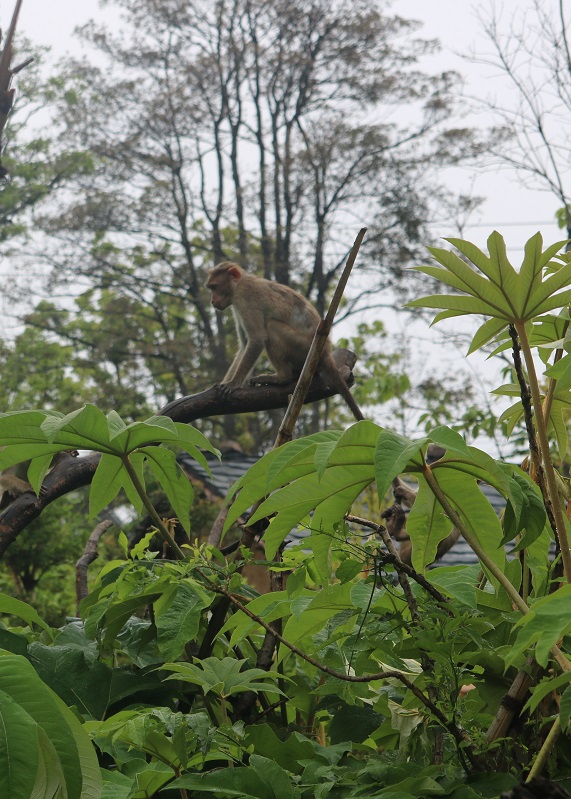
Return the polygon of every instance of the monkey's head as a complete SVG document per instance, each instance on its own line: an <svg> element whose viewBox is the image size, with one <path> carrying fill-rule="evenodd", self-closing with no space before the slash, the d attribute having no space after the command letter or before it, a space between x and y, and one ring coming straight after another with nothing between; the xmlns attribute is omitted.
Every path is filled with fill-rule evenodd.
<svg viewBox="0 0 571 799"><path fill-rule="evenodd" d="M206 286L212 292L211 301L212 306L216 309L222 311L229 307L233 301L235 288L240 279L242 279L244 272L237 264L230 262L225 262L218 265L209 271Z"/></svg>

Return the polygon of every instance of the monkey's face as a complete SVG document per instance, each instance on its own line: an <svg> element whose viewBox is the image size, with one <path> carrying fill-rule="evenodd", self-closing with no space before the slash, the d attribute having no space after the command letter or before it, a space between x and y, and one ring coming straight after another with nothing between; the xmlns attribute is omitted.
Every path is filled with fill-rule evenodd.
<svg viewBox="0 0 571 799"><path fill-rule="evenodd" d="M222 312L232 304L232 287L230 279L226 276L223 280L219 277L213 277L207 281L207 287L211 292L211 303L214 308Z"/></svg>

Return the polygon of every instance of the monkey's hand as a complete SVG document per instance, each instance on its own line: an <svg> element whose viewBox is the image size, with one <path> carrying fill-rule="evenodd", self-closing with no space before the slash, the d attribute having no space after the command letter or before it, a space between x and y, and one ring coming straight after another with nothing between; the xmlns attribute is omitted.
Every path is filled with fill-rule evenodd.
<svg viewBox="0 0 571 799"><path fill-rule="evenodd" d="M399 479L398 484L393 487L393 492L396 502L403 504L410 508L413 504L416 497L416 492Z"/></svg>

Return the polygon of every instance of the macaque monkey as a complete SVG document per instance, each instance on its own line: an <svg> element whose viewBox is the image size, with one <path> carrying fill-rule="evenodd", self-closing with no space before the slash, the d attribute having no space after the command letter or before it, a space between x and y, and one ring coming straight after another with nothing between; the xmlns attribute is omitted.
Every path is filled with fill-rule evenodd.
<svg viewBox="0 0 571 799"><path fill-rule="evenodd" d="M28 492L33 492L33 488L27 481L22 479L16 475L6 472L0 473L0 491L1 495L0 502L0 510L4 509L16 499L24 494Z"/></svg>
<svg viewBox="0 0 571 799"><path fill-rule="evenodd" d="M223 262L209 271L206 285L212 292L211 302L215 309L222 311L232 306L240 348L220 385L231 387L242 385L250 374L265 348L268 357L275 370L275 374L263 374L251 379L251 384L286 385L292 383L299 377L320 319L318 312L303 296L291 288L275 282L246 273L240 266L231 262ZM333 358L331 342L327 339L317 369L317 376L322 388L333 388L340 393L357 420L365 419L363 415L340 374Z"/></svg>
<svg viewBox="0 0 571 799"><path fill-rule="evenodd" d="M396 503L382 512L381 517L386 520L387 531L394 540L399 543L398 551L400 560L408 565L412 565L412 542L406 530L406 515L402 505L411 508L416 498L416 492L398 477L393 483L393 492ZM459 538L460 534L457 528L453 528L449 535L438 544L435 561L439 560L449 551Z"/></svg>

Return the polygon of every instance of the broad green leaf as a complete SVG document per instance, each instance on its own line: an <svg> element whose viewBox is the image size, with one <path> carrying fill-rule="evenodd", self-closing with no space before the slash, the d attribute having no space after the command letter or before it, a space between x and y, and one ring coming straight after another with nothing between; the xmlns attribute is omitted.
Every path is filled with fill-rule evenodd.
<svg viewBox="0 0 571 799"><path fill-rule="evenodd" d="M256 755L250 755L250 765L245 767L219 769L202 774L187 774L174 781L169 787L190 789L194 792L212 794L224 799L299 799L300 795L299 789L294 786L289 775L276 763L269 759Z"/></svg>
<svg viewBox="0 0 571 799"><path fill-rule="evenodd" d="M506 657L506 663L510 665L516 663L523 654L535 645L535 657L538 663L545 667L549 658L550 649L565 635L571 631L571 618L568 611L571 593L571 584L566 584L553 593L534 602L529 613L520 619L516 627L517 635L515 643Z"/></svg>
<svg viewBox="0 0 571 799"><path fill-rule="evenodd" d="M523 310L519 296L519 286L518 275L514 268L507 257L506 247L504 239L497 231L493 231L487 241L488 250L492 261L498 264L499 270L499 283L503 294L508 303L511 310L511 316L507 318L515 319L519 317Z"/></svg>
<svg viewBox="0 0 571 799"><path fill-rule="evenodd" d="M279 546L291 529L303 519L313 509L319 510L321 503L331 499L326 508L329 524L322 525L323 517L319 521L315 520L315 528L321 532L332 529L334 523L340 521L358 495L372 482L373 476L372 465L368 464L361 465L349 462L344 466L329 467L321 479L314 473L293 482L273 494L264 501L252 517L252 522L276 513L264 535L267 558L273 558Z"/></svg>
<svg viewBox="0 0 571 799"><path fill-rule="evenodd" d="M0 795L10 799L29 799L32 795L40 762L40 752L38 738L38 726L24 708L8 694L0 689Z"/></svg>
<svg viewBox="0 0 571 799"><path fill-rule="evenodd" d="M9 444L0 453L0 470L1 470L30 459L49 457L51 458L54 454L64 448L53 444L49 444L45 443L21 444Z"/></svg>
<svg viewBox="0 0 571 799"><path fill-rule="evenodd" d="M467 353L468 355L483 347L499 335L505 328L507 324L505 319L492 318L484 322L477 331L472 340Z"/></svg>
<svg viewBox="0 0 571 799"><path fill-rule="evenodd" d="M422 475L418 475L419 489L414 503L408 517L406 528L412 542L412 564L416 570L422 572L424 568L435 560L438 544L449 534L453 526L449 519L445 515L441 506L428 486Z"/></svg>
<svg viewBox="0 0 571 799"><path fill-rule="evenodd" d="M438 322L449 318L453 318L464 315L464 312L460 311L454 311L451 310L447 311L442 311L436 314L430 325L431 327Z"/></svg>
<svg viewBox="0 0 571 799"><path fill-rule="evenodd" d="M315 450L315 455L314 460L316 473L320 477L322 476L327 466L331 454L337 444L337 440L332 440L318 444Z"/></svg>
<svg viewBox="0 0 571 799"><path fill-rule="evenodd" d="M0 681L2 691L6 693L26 711L36 723L44 729L56 751L63 768L69 799L79 799L82 795L83 774L82 761L78 748L78 740L88 741L93 761L86 755L85 764L91 767L96 762L94 749L78 721L63 703L39 678L27 659L13 655L4 655L0 660ZM75 724L70 725L70 718L75 720Z"/></svg>
<svg viewBox="0 0 571 799"><path fill-rule="evenodd" d="M64 444L69 448L80 449L91 449L104 452L109 452L109 432L106 417L95 405L87 404L81 408L61 418L51 416L46 418L41 426L49 442Z"/></svg>
<svg viewBox="0 0 571 799"><path fill-rule="evenodd" d="M146 447L142 452L146 455L148 464L164 491L179 521L187 533L190 532L190 511L194 494L190 481L178 464L174 452L161 447Z"/></svg>
<svg viewBox="0 0 571 799"><path fill-rule="evenodd" d="M438 308L470 314L482 314L502 319L506 318L505 314L481 299L468 296L438 294L421 298L407 303L405 307L415 307Z"/></svg>
<svg viewBox="0 0 571 799"><path fill-rule="evenodd" d="M476 589L479 566L475 565L461 565L457 566L437 566L430 570L430 582L438 588L461 603L476 610L477 608L477 602Z"/></svg>
<svg viewBox="0 0 571 799"><path fill-rule="evenodd" d="M379 499L382 502L394 478L405 471L406 466L414 456L418 454L427 439L421 439L417 441L412 441L396 433L383 429L377 438L375 450L375 477Z"/></svg>
<svg viewBox="0 0 571 799"><path fill-rule="evenodd" d="M568 729L571 716L571 691L568 686L561 697L559 707L561 724L564 731Z"/></svg>
<svg viewBox="0 0 571 799"><path fill-rule="evenodd" d="M103 454L100 460L91 483L89 498L89 511L90 517L94 517L106 507L114 500L125 483L130 480L120 458L110 454Z"/></svg>
<svg viewBox="0 0 571 799"><path fill-rule="evenodd" d="M211 657L200 660L196 664L184 663L166 663L161 668L174 673L166 679L176 679L198 685L205 694L212 692L221 697L227 697L248 691L272 693L281 693L277 686L267 680L273 680L284 679L284 676L276 672L267 671L259 668L243 668L247 661L229 657L222 658Z"/></svg>
<svg viewBox="0 0 571 799"><path fill-rule="evenodd" d="M47 797L57 796L60 790L65 796L66 788L65 776L63 772L62 766L56 751L44 730L38 726L37 733L39 748L39 761L35 784L31 795L31 799L44 799Z"/></svg>
<svg viewBox="0 0 571 799"><path fill-rule="evenodd" d="M124 422L116 411L113 410L107 414L107 420L109 436L110 440L111 440L116 436L127 428L126 422Z"/></svg>
<svg viewBox="0 0 571 799"><path fill-rule="evenodd" d="M275 763L293 774L301 773L305 767L305 763L315 758L317 754L313 743L299 732L293 732L284 740L278 737L273 727L265 723L248 725L245 739L247 745L253 745L256 754L269 758ZM353 706L352 710L357 709Z"/></svg>
<svg viewBox="0 0 571 799"><path fill-rule="evenodd" d="M557 691L563 686L567 686L571 681L571 671L567 671L554 678L548 678L543 680L537 685L531 688L531 696L526 703L523 710L529 710L532 714L544 698L553 692Z"/></svg>
<svg viewBox="0 0 571 799"><path fill-rule="evenodd" d="M241 491L230 508L226 522L224 526L224 532L245 511L273 490L281 485L285 485L289 480L314 471L314 465L313 458L317 444L323 441L338 440L342 434L338 431L327 431L290 442L271 451L265 455L249 469L247 473L234 484L229 493L229 499Z"/></svg>
<svg viewBox="0 0 571 799"><path fill-rule="evenodd" d="M185 645L196 638L199 628L202 611L211 605L214 595L208 593L192 580L186 579L177 585L174 594L169 596L165 593L154 603L154 617L157 630L157 637L158 645L164 660L176 660L184 651Z"/></svg>
<svg viewBox="0 0 571 799"><path fill-rule="evenodd" d="M458 453L472 459L479 451L468 446L463 436L456 431L443 425L432 428L427 435L427 439L450 452Z"/></svg>
<svg viewBox="0 0 571 799"><path fill-rule="evenodd" d="M556 309L563 308L571 303L571 290L566 290L553 295L534 308L533 313L530 313L527 318L540 315Z"/></svg>
<svg viewBox="0 0 571 799"><path fill-rule="evenodd" d="M541 274L542 270L550 260L561 248L566 242L558 242L552 245L542 252L543 240L539 232L531 237L526 244L524 257L520 271L520 286L524 303L524 307L526 307L530 298L541 281Z"/></svg>
<svg viewBox="0 0 571 799"><path fill-rule="evenodd" d="M27 472L27 478L35 492L39 495L40 488L52 462L53 458L53 454L47 454L40 457L34 458L31 462Z"/></svg>
<svg viewBox="0 0 571 799"><path fill-rule="evenodd" d="M175 426L177 437L176 445L180 447L186 451L206 469L210 475L208 462L200 450L204 450L213 454L216 458L220 459L220 453L218 449L211 444L204 434L191 425L176 422Z"/></svg>
<svg viewBox="0 0 571 799"><path fill-rule="evenodd" d="M104 616L104 628L103 643L106 645L111 645L118 634L133 614L139 612L149 604L154 603L161 595L163 586L158 585L154 590L149 588L144 592L135 596L114 603L109 607Z"/></svg>
<svg viewBox="0 0 571 799"><path fill-rule="evenodd" d="M0 614L7 614L15 616L27 622L31 627L34 623L48 631L50 628L39 615L35 609L23 601L16 599L6 594L0 593Z"/></svg>
<svg viewBox="0 0 571 799"><path fill-rule="evenodd" d="M442 264L460 280L463 285L455 286L465 292L469 293L473 296L484 300L502 312L509 310L504 296L494 283L480 276L476 272L454 253L448 250L438 249L426 247L433 255L437 251L439 256L438 260Z"/></svg>
<svg viewBox="0 0 571 799"><path fill-rule="evenodd" d="M478 541L487 554L500 568L505 569L506 558L504 549L500 545L502 538L502 530L498 517L489 502L480 489L475 479L453 468L441 466L434 473L441 488L450 504L459 512L466 527Z"/></svg>
<svg viewBox="0 0 571 799"><path fill-rule="evenodd" d="M532 294L529 301L528 318L539 313L537 309L541 308L546 300L554 295L563 288L571 283L571 264L563 267L555 274L543 281ZM561 303L560 308L566 303Z"/></svg>
<svg viewBox="0 0 571 799"><path fill-rule="evenodd" d="M303 603L303 612L291 616L285 625L283 635L286 640L299 643L304 639L317 633L330 621L332 617L344 610L354 608L351 593L353 586L348 583L327 585L312 597L304 597L294 601L292 609L296 603ZM281 652L282 656L288 653ZM354 622L350 621L352 628Z"/></svg>
<svg viewBox="0 0 571 799"><path fill-rule="evenodd" d="M113 449L119 454L130 452L140 447L158 444L164 442L174 442L178 436L175 424L169 417L154 416L142 422L135 422L116 432L112 442Z"/></svg>
<svg viewBox="0 0 571 799"><path fill-rule="evenodd" d="M291 599L285 591L280 591L261 595L257 597L248 603L248 608L252 613L261 618L267 623L290 616ZM232 647L242 642L246 635L259 626L257 622L253 620L243 613L234 613L227 621L221 631L221 635L228 631L233 630L229 644Z"/></svg>
<svg viewBox="0 0 571 799"><path fill-rule="evenodd" d="M495 284L499 286L499 269L497 264L477 247L473 244L467 241L460 239L451 237L444 239L459 250L463 254L485 275Z"/></svg>

